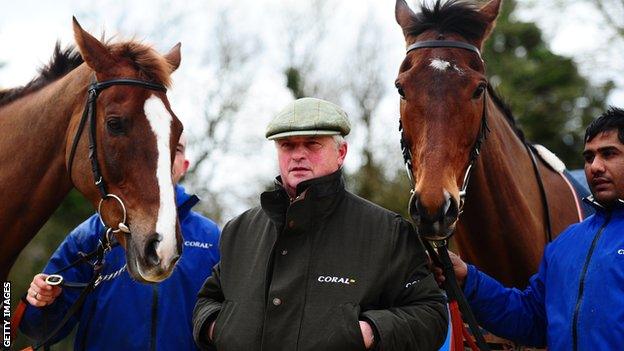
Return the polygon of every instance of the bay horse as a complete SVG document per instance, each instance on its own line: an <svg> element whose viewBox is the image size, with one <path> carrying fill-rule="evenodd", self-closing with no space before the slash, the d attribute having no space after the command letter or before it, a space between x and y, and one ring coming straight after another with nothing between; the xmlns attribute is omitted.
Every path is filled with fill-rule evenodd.
<svg viewBox="0 0 624 351"><path fill-rule="evenodd" d="M181 252L181 233L177 218L171 169L177 142L183 127L171 108L165 92L171 81L170 75L181 64L180 44L175 45L166 55L161 55L149 46L133 41L110 44L103 43L84 31L74 17L73 22L74 36L80 55L59 55L40 76L22 88L0 91L0 193L3 197L0 207L0 279L5 280L12 265L20 252L43 225L73 186L97 208L105 225L115 229L117 238L126 251L128 271L133 278L142 282L158 282L169 276Z"/></svg>
<svg viewBox="0 0 624 351"><path fill-rule="evenodd" d="M454 239L460 256L508 286L525 287L530 276L536 272L550 233L558 233L579 219L575 197L562 175L533 155L508 108L488 83L484 63L480 54L483 44L494 28L502 0L490 0L481 7L465 1L437 1L431 6L423 5L418 13L413 12L403 0L396 0L395 18L402 29L408 50L399 70L396 86L400 95L400 119L403 130L404 154L411 162L409 174L413 180L413 195L410 201L410 213L420 234L443 238L455 231Z"/></svg>

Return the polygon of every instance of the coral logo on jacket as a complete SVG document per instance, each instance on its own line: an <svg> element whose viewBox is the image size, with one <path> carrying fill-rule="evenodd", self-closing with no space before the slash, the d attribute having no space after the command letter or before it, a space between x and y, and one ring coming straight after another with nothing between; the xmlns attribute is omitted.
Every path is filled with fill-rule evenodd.
<svg viewBox="0 0 624 351"><path fill-rule="evenodd" d="M354 285L356 282L356 280L351 278L345 277L325 276L322 275L317 278L318 283L319 282L324 283L336 283L348 285Z"/></svg>
<svg viewBox="0 0 624 351"><path fill-rule="evenodd" d="M196 247L205 249L209 249L214 245L211 243L195 241L184 241L184 246L191 247Z"/></svg>

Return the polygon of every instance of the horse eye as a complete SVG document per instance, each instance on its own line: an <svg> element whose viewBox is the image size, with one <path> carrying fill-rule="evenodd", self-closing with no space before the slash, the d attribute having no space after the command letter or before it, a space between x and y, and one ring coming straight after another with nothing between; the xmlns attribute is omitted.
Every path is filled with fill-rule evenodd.
<svg viewBox="0 0 624 351"><path fill-rule="evenodd" d="M401 98L401 99L405 99L405 94L403 89L399 83L397 83L399 82L395 83L395 87L396 87L399 94Z"/></svg>
<svg viewBox="0 0 624 351"><path fill-rule="evenodd" d="M481 82L474 92L472 97L473 99L477 99L481 97L484 92L486 88L486 85L482 83Z"/></svg>
<svg viewBox="0 0 624 351"><path fill-rule="evenodd" d="M118 117L107 118L106 125L108 130L111 134L115 135L119 135L124 134L125 130L124 122L123 122L122 118Z"/></svg>

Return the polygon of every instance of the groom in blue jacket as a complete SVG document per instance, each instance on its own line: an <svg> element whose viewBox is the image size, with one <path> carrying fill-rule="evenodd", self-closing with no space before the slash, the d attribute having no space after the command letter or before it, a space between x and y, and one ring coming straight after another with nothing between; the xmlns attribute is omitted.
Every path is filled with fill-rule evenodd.
<svg viewBox="0 0 624 351"><path fill-rule="evenodd" d="M78 328L74 342L74 350L196 350L193 340L191 318L198 291L220 257L218 251L219 229L215 223L190 209L200 201L196 196L186 194L183 187L176 185L176 202L184 243L183 252L171 276L161 283L150 285L138 283L132 280L125 269L125 252L121 246L116 247L106 254L103 275L109 279L104 280L88 296L81 310L75 315L52 341L53 344L66 337L78 323ZM53 255L42 273L35 276L27 294L28 306L20 327L27 336L40 340L57 325L80 294L80 289L52 287L45 283L45 276L68 265L79 257L79 252L89 253L95 249L103 229L98 216L93 215L70 233ZM185 139L182 135L177 147L173 167L173 177L176 184L188 169L190 163L185 157ZM81 264L62 273L65 279L72 282L88 282L93 275L93 268L87 264Z"/></svg>
<svg viewBox="0 0 624 351"><path fill-rule="evenodd" d="M611 108L587 127L583 154L585 174L593 195L584 200L595 207L596 213L582 222L570 226L546 247L539 270L530 280L528 287L523 291L513 288L505 288L497 281L464 262L454 254L452 258L454 269L470 305L481 325L493 333L528 346L546 346L551 350L623 350L624 336L624 109Z"/></svg>

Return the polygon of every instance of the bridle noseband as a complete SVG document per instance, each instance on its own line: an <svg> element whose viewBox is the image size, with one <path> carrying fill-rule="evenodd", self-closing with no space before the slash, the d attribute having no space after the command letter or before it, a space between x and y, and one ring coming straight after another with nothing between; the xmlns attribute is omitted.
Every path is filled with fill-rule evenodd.
<svg viewBox="0 0 624 351"><path fill-rule="evenodd" d="M94 178L94 183L100 193L101 199L98 208L98 212L102 225L106 228L101 215L101 207L103 202L107 199L111 198L115 200L120 204L123 214L122 222L119 223L117 229L110 228L112 233L116 233L122 231L129 234L130 231L126 223L127 217L126 207L120 197L107 192L106 187L99 164L97 156L96 127L97 98L102 91L114 85L122 85L135 86L146 89L157 91L166 92L166 87L162 85L145 81L127 78L121 78L98 82L94 79L88 89L87 101L78 127L73 141L67 167L70 179L73 184L72 175L72 170L73 162L78 143L87 120L90 120L89 143L89 158L91 162L91 167Z"/></svg>
<svg viewBox="0 0 624 351"><path fill-rule="evenodd" d="M470 158L459 193L460 199L458 215L461 215L464 206L467 188L471 173L480 153L481 146L486 138L489 131L486 106L487 100L487 86L483 94L483 106L480 129L470 154ZM462 42L449 40L428 40L414 43L407 47L406 54L412 51L424 48L438 48L442 47L449 48L457 48L467 50L476 53L481 61L483 62L480 50L473 45ZM412 186L410 204L411 204L415 194L414 190L415 180L413 177L413 169L412 156L410 146L405 137L401 120L399 117L399 130L401 134L401 140L400 142L407 173Z"/></svg>

